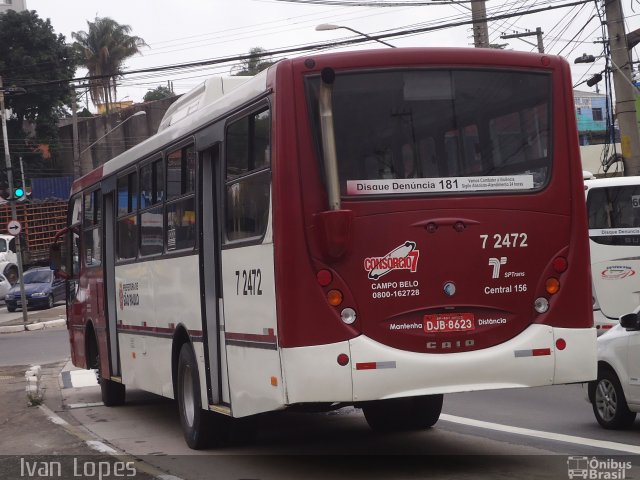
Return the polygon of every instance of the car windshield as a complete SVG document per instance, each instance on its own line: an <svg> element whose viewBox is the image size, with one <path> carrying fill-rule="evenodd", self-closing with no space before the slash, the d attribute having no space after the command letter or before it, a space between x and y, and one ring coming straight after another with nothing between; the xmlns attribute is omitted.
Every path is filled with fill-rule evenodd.
<svg viewBox="0 0 640 480"><path fill-rule="evenodd" d="M41 270L36 271L29 271L24 274L24 284L45 283L50 283L52 275L52 271Z"/></svg>
<svg viewBox="0 0 640 480"><path fill-rule="evenodd" d="M627 185L623 186L615 186L591 189L588 196L587 205L589 220L589 234L592 241L606 245L638 245L640 241L640 185Z"/></svg>

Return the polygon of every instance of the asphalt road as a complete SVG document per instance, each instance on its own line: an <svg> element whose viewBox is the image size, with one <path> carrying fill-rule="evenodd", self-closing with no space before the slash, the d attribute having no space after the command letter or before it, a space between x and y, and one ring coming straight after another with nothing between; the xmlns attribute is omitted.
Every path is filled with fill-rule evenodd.
<svg viewBox="0 0 640 480"><path fill-rule="evenodd" d="M604 459L617 458L635 448L640 453L640 421L629 431L608 431L598 427L580 385L563 386L452 394L445 396L443 416L434 428L425 431L390 435L378 435L371 432L360 410L351 408L320 414L284 412L269 414L262 418L260 432L252 442L220 450L190 451L183 440L174 402L139 391L128 392L128 404L119 408L107 408L101 405L99 388L95 386L62 389L64 404L72 408L58 412L69 421L80 424L108 444L120 450L144 459L148 463L183 479L213 479L384 478L502 479L519 478L566 479L569 456L586 456ZM66 329L49 330L0 336L0 365L63 360L69 356ZM625 478L640 478L640 468L635 465Z"/></svg>
<svg viewBox="0 0 640 480"><path fill-rule="evenodd" d="M56 328L27 332L4 334L0 334L0 366L23 365L38 364L42 365L61 361L70 356L68 337L67 331L65 327L58 327Z"/></svg>

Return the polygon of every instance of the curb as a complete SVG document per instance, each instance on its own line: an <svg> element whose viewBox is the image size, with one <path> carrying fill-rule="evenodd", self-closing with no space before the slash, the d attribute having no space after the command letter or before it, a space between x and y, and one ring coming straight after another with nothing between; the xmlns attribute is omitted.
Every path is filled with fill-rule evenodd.
<svg viewBox="0 0 640 480"><path fill-rule="evenodd" d="M0 334L17 333L27 331L31 331L42 330L48 328L58 327L66 325L66 319L58 319L49 321L31 324L23 325L0 326Z"/></svg>

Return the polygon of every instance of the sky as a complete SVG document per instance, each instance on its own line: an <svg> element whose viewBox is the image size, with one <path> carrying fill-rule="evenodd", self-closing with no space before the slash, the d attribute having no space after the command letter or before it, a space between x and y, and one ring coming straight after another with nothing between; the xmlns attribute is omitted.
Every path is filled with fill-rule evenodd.
<svg viewBox="0 0 640 480"><path fill-rule="evenodd" d="M393 7L361 7L309 4L279 0L111 0L26 0L28 9L35 10L41 18L50 19L55 32L64 35L68 43L72 41L71 33L87 29L87 22L99 17L109 17L131 27L131 34L142 37L148 45L141 54L127 60L123 68L127 71L245 54L253 47L261 47L269 51L306 44L353 38L357 35L347 30L315 31L316 26L323 23L342 25L372 35L412 28L437 25L471 19L468 0L442 5L442 0L419 6L413 5ZM586 4L489 22L490 43L506 43L509 50L536 51L535 47L519 39L501 40L500 34L543 28L546 53L564 55L572 64L574 85L603 69L603 63L573 65L573 60L583 54L601 55L603 46L596 41L602 36L593 1ZM120 83L117 100L141 101L147 91L171 81L176 93L184 93L212 75L230 75L238 65L227 64L178 72L125 76ZM434 46L455 47L470 47L473 43L471 25L400 37L390 37L383 40L398 47ZM572 0L487 0L487 16L533 10L549 6L568 4ZM627 32L640 27L640 0L622 0L627 22ZM389 48L375 42L340 48ZM591 91L586 85L579 85L578 90ZM83 76L87 71L79 70L76 76ZM535 43L535 37L526 37L527 41Z"/></svg>

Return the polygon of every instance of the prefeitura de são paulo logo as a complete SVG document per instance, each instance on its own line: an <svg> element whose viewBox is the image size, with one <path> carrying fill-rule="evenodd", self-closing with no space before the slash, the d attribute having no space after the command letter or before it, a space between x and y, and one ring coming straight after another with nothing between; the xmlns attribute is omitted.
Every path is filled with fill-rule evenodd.
<svg viewBox="0 0 640 480"><path fill-rule="evenodd" d="M364 259L364 267L368 274L369 280L377 280L388 273L393 270L409 270L414 274L417 270L419 255L419 251L416 247L416 242L408 241L397 247L382 257L368 257Z"/></svg>

